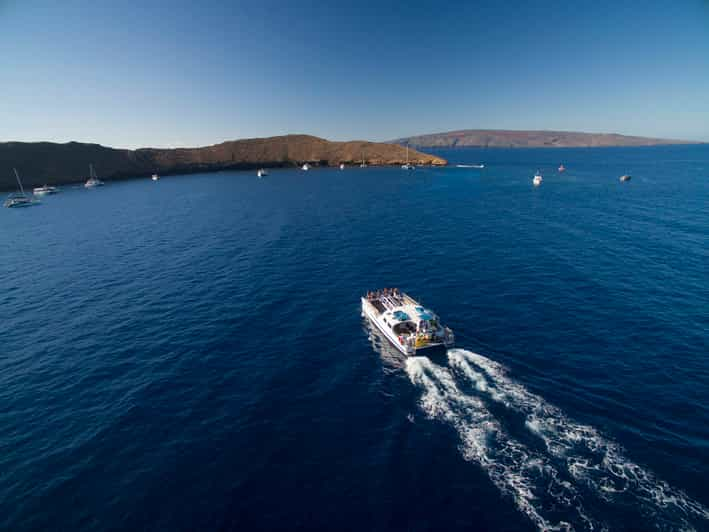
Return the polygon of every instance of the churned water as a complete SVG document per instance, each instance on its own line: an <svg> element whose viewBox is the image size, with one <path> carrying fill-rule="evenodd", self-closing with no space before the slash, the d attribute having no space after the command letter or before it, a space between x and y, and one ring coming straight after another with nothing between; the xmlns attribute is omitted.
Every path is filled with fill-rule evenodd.
<svg viewBox="0 0 709 532"><path fill-rule="evenodd" d="M95 191L68 187L36 208L0 211L0 528L10 530L207 530L301 529L360 530L709 529L709 178L708 146L622 149L543 150L463 150L440 152L454 163L485 163L486 168L297 170L276 170L261 181L248 171L113 183ZM457 334L457 347L444 354L403 358L360 318L359 296L369 289L398 286L435 310ZM530 180L539 168L544 184L535 190ZM620 184L619 175L632 173L632 182Z"/></svg>

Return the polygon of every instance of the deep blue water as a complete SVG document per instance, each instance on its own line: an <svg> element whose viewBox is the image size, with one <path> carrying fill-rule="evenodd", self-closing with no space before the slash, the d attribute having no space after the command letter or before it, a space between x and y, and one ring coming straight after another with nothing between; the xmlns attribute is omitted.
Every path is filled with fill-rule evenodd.
<svg viewBox="0 0 709 532"><path fill-rule="evenodd" d="M0 530L128 530L532 530L536 528L709 530L709 165L709 146L623 149L543 150L460 150L441 153L453 162L486 163L486 169L417 169L277 170L261 181L249 171L113 183L101 189L68 188L36 208L0 211ZM406 360L367 328L360 315L359 296L369 289L398 286L434 309L457 334L457 351ZM539 167L545 184L534 190L530 180ZM628 184L617 181L624 172L635 176ZM560 176L555 169L562 161L569 170Z"/></svg>

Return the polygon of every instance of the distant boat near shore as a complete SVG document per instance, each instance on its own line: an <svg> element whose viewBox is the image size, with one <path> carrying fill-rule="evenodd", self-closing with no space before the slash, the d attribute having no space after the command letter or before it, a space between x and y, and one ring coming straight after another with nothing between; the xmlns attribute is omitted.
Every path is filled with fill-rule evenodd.
<svg viewBox="0 0 709 532"><path fill-rule="evenodd" d="M308 171L310 169L310 165L307 163L306 163L302 165L301 169L304 171Z"/></svg>
<svg viewBox="0 0 709 532"><path fill-rule="evenodd" d="M620 182L626 182L631 180L632 178L632 176L627 174L625 175L624 175L619 178Z"/></svg>
<svg viewBox="0 0 709 532"><path fill-rule="evenodd" d="M345 168L345 167L344 163L340 163L339 168L340 170L344 170Z"/></svg>
<svg viewBox="0 0 709 532"><path fill-rule="evenodd" d="M154 181L158 181L160 178L158 174L152 174L151 178L153 182Z"/></svg>
<svg viewBox="0 0 709 532"><path fill-rule="evenodd" d="M19 192L11 193L6 199L3 205L7 208L14 208L27 207L39 204L39 201L26 194L22 185L17 169L13 168L17 183L19 188Z"/></svg>
<svg viewBox="0 0 709 532"><path fill-rule="evenodd" d="M95 171L92 164L90 164L90 176L83 187L88 188L94 188L98 186L103 186L104 182L99 179L96 175Z"/></svg>
<svg viewBox="0 0 709 532"><path fill-rule="evenodd" d="M534 176L533 181L533 185L536 187L540 186L542 183L543 179L541 173L538 171L537 171Z"/></svg>
<svg viewBox="0 0 709 532"><path fill-rule="evenodd" d="M413 170L414 166L409 163L409 147L407 143L406 150L406 163L400 167L403 169L408 170Z"/></svg>
<svg viewBox="0 0 709 532"><path fill-rule="evenodd" d="M45 184L44 186L40 187L35 187L33 190L33 194L36 196L41 196L55 194L59 192L59 188Z"/></svg>
<svg viewBox="0 0 709 532"><path fill-rule="evenodd" d="M268 173L265 169L261 168L257 170L257 177L261 178L267 176L268 174Z"/></svg>

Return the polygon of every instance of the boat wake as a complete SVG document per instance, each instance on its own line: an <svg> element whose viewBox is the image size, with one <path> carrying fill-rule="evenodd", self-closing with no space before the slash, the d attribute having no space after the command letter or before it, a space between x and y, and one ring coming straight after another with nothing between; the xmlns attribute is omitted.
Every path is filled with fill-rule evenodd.
<svg viewBox="0 0 709 532"><path fill-rule="evenodd" d="M419 405L427 416L447 423L455 429L461 442L460 449L464 459L478 464L502 493L511 497L517 507L541 530L592 530L615 528L607 520L620 510L625 516L630 512L645 523L644 528L673 529L692 529L709 525L709 510L625 457L621 447L601 434L593 427L574 422L559 409L511 379L502 365L476 353L460 349L448 350L448 366L437 364L425 357L411 357L406 360L406 371L411 381L423 390Z"/></svg>

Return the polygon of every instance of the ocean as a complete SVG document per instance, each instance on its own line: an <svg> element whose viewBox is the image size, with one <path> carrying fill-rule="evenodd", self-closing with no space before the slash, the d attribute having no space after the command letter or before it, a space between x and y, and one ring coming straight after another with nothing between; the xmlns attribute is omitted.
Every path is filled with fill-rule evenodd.
<svg viewBox="0 0 709 532"><path fill-rule="evenodd" d="M6 530L585 530L709 530L709 145L648 148L439 150L453 164L485 164L485 168L400 168L280 169L259 180L253 172L228 172L115 182L94 191L71 186L34 208L0 210L0 528ZM456 334L456 349L428 356L404 358L362 320L359 299L363 292L396 286L431 307ZM537 169L545 176L539 189L530 182Z"/></svg>

